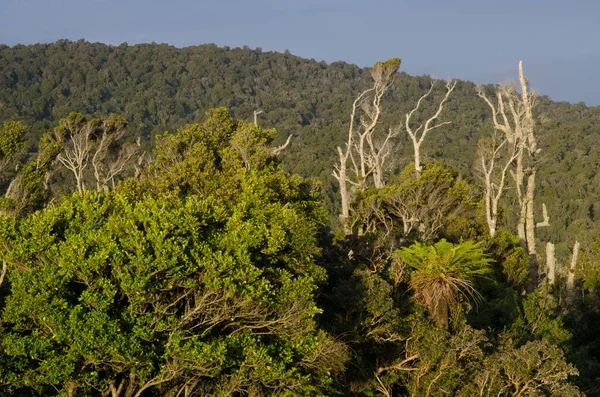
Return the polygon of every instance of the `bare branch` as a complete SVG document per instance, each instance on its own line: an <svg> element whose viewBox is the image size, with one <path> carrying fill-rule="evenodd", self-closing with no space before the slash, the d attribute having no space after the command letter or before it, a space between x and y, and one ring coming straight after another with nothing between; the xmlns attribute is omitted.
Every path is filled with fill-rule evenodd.
<svg viewBox="0 0 600 397"><path fill-rule="evenodd" d="M259 111L254 110L253 115L253 121L255 126L258 127L258 123L257 116L264 112L261 110L257 110Z"/></svg>
<svg viewBox="0 0 600 397"><path fill-rule="evenodd" d="M505 187L506 174L519 154L518 148L514 141L510 145L505 134L500 138L497 133L498 129L495 129L492 135L491 144L486 144L483 140L478 143L479 154L485 187L484 195L486 218L490 235L493 237L496 231L498 218L498 205L504 191ZM501 160L501 164L496 163Z"/></svg>
<svg viewBox="0 0 600 397"><path fill-rule="evenodd" d="M289 135L285 143L282 145L275 148L271 149L271 154L272 156L276 156L280 154L282 151L286 149L289 144L291 140L293 135Z"/></svg>
<svg viewBox="0 0 600 397"><path fill-rule="evenodd" d="M543 217L543 221L542 222L538 222L536 225L537 228L542 227L547 227L551 226L549 222L549 218L547 210L545 203L543 203L542 206Z"/></svg>
<svg viewBox="0 0 600 397"><path fill-rule="evenodd" d="M57 158L64 166L72 172L76 180L77 190L81 195L85 190L84 171L87 166L87 162L91 148L91 136L94 129L92 125L88 123L83 126L70 131L70 138L71 148L64 149L64 153L59 154Z"/></svg>
<svg viewBox="0 0 600 397"><path fill-rule="evenodd" d="M432 80L431 88L423 95L419 99L416 105L405 117L405 127L407 132L413 143L415 172L418 176L422 172L420 148L425 138L429 132L435 129L451 123L450 121L435 124L439 117L443 109L444 105L447 101L450 95L456 86L457 82L456 81L446 82L446 92L443 98L440 102L435 113L429 118L423 122L421 122L415 130L411 126L411 119L415 113L419 110L423 101L430 96L435 86L436 80Z"/></svg>
<svg viewBox="0 0 600 397"><path fill-rule="evenodd" d="M397 58L384 62L377 62L372 69L373 86L357 96L352 105L348 135L345 148L337 147L339 163L335 168L333 175L339 181L342 206L340 217L346 234L351 232L348 221L353 191L347 184L362 191L368 187L368 180L372 179L374 187L380 188L384 185L383 176L385 159L389 154L388 146L391 138L395 136L390 129L387 135L383 140L376 139L374 135L381 116L382 109L381 100L393 83L401 61ZM350 161L354 175L349 175L348 169Z"/></svg>

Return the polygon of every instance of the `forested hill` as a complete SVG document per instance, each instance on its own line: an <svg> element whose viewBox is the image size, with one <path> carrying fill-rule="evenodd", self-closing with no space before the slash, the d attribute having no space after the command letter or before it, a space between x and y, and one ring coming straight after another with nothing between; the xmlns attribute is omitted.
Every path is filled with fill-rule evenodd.
<svg viewBox="0 0 600 397"><path fill-rule="evenodd" d="M339 62L328 64L300 58L287 53L264 52L259 49L222 48L212 45L177 48L162 44L151 44L110 46L102 44L61 40L55 43L0 48L0 121L22 120L31 128L30 140L34 145L43 132L53 127L57 120L75 111L94 116L120 114L129 122L128 135L135 136L141 134L149 146L154 135L201 119L206 110L218 106L228 107L235 117L252 120L254 111L263 111L257 116L260 126L277 128L276 144L282 143L289 134L293 135L292 143L285 153L284 162L290 171L322 179L327 192L330 210L336 198L331 173L336 156L335 148L345 141L351 105L355 97L371 83L370 70ZM559 256L564 256L575 238L588 243L600 234L600 217L596 215L600 193L600 107L587 107L582 104L557 103L542 95L535 109L538 141L543 153L538 175L538 202L547 204L552 227L539 232L541 241L556 241ZM453 122L428 136L422 149L425 159L440 158L462 171L465 176L476 179L477 141L492 132L489 107L476 95L474 83L459 82L439 119ZM406 114L432 83L428 76L416 77L401 73L384 99L381 128L399 128ZM397 171L411 160L411 149L405 131L400 131L393 157ZM443 93L443 84L438 84L437 97Z"/></svg>

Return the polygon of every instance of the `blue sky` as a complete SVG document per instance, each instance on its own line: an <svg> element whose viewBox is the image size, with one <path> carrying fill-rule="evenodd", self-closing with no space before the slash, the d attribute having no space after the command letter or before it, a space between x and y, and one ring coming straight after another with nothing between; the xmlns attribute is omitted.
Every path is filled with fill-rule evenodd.
<svg viewBox="0 0 600 397"><path fill-rule="evenodd" d="M525 73L539 92L557 100L600 105L600 0L444 0L371 0L367 1L345 0L234 0L209 1L173 0L167 1L133 0L0 0L0 43L9 45L56 41L61 38L80 39L111 44L150 42L166 43L180 47L209 43L234 47L246 45L267 50L283 51L287 49L295 55L330 62L340 60L368 67L376 61L398 56L403 60L402 70L410 74L428 74L440 78L456 77L481 83L497 83L516 76L517 62L523 58Z"/></svg>

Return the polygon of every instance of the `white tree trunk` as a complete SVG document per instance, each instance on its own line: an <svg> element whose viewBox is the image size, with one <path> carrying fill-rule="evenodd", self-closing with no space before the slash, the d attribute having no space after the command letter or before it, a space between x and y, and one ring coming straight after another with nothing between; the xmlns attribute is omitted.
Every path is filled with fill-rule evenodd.
<svg viewBox="0 0 600 397"><path fill-rule="evenodd" d="M555 282L556 263L555 258L555 247L553 243L547 241L546 248L546 262L547 278L548 284L553 285Z"/></svg>
<svg viewBox="0 0 600 397"><path fill-rule="evenodd" d="M414 156L414 160L415 172L419 177L422 172L422 167L420 161L420 143L416 143L415 139L414 141L413 139Z"/></svg>
<svg viewBox="0 0 600 397"><path fill-rule="evenodd" d="M534 199L534 195L536 171L535 166L533 166L528 177L527 186L527 192L525 200L526 204L526 216L525 229L527 250L530 259L529 272L531 283L531 289L536 289L538 282L538 277L539 273L535 239Z"/></svg>
<svg viewBox="0 0 600 397"><path fill-rule="evenodd" d="M575 294L575 277L576 267L580 245L580 244L577 240L573 247L573 251L569 271L567 278L567 301L570 305L573 303Z"/></svg>
<svg viewBox="0 0 600 397"><path fill-rule="evenodd" d="M335 175L340 187L341 209L340 217L340 221L346 235L351 233L348 222L350 206L350 196L347 185L347 175L346 158L340 147L338 147L338 152L340 160L340 166L337 175Z"/></svg>

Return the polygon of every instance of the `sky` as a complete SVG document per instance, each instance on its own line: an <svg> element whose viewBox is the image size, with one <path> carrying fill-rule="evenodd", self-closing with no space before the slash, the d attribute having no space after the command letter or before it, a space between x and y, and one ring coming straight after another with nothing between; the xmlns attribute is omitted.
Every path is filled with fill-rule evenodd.
<svg viewBox="0 0 600 397"><path fill-rule="evenodd" d="M600 105L600 0L375 0L210 0L0 0L0 44L13 45L51 42L64 38L117 45L126 42L130 44L156 42L182 47L213 42L220 46L261 48L265 51L289 51L294 55L326 62L343 61L364 67L392 57L401 57L402 70L412 75L428 74L436 78L458 78L479 83L496 83L516 78L518 60L523 60L525 74L538 92L558 101L583 102L591 106Z"/></svg>

